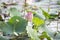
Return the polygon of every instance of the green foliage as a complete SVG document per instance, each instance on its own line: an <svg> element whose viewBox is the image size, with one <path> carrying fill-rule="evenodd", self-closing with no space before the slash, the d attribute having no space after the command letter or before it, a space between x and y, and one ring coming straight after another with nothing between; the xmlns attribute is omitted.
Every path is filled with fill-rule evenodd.
<svg viewBox="0 0 60 40"><path fill-rule="evenodd" d="M48 7L48 12L50 12L50 7Z"/></svg>
<svg viewBox="0 0 60 40"><path fill-rule="evenodd" d="M50 17L51 16L47 13L49 12L47 12L41 8L40 8L42 11L43 16L44 15L46 19L49 19Z"/></svg>
<svg viewBox="0 0 60 40"><path fill-rule="evenodd" d="M1 28L2 32L5 32L7 34L11 34L12 32L12 26L7 23L3 22L0 22L0 30Z"/></svg>
<svg viewBox="0 0 60 40"><path fill-rule="evenodd" d="M50 14L50 18L48 19L54 19L58 17L58 15L54 14Z"/></svg>
<svg viewBox="0 0 60 40"><path fill-rule="evenodd" d="M5 38L4 38L0 36L0 40L10 40Z"/></svg>
<svg viewBox="0 0 60 40"><path fill-rule="evenodd" d="M0 16L0 21L3 21L3 19L1 15Z"/></svg>
<svg viewBox="0 0 60 40"><path fill-rule="evenodd" d="M26 29L29 37L31 37L31 40L40 40L38 36L36 31L33 29L31 28L33 27L27 26Z"/></svg>
<svg viewBox="0 0 60 40"><path fill-rule="evenodd" d="M20 32L24 31L27 25L27 20L24 19L18 16L16 16L12 17L9 21L9 23L11 23L14 27L16 32Z"/></svg>
<svg viewBox="0 0 60 40"><path fill-rule="evenodd" d="M7 23L3 22L0 22L0 27L2 31L8 34L10 34L14 32L20 33L21 32L25 31L25 29L27 25L27 21L24 19L18 16L15 16L11 18Z"/></svg>
<svg viewBox="0 0 60 40"><path fill-rule="evenodd" d="M27 22L29 22L21 17L20 16L20 12L15 8L10 8L10 10L9 10L11 14L13 17L12 18L7 21L9 22L0 22L0 30L1 28L2 32L5 32L7 34L13 34L13 32L20 33L25 32L23 31L27 31L28 35L31 39L29 40L40 40L41 38L41 40L45 38L47 38L47 40L51 40L50 36L45 32L42 33L42 35L38 36L38 32L36 32L40 30L33 30L36 29L38 29L40 26L45 24L45 21L35 12L33 12L31 11L33 15L32 23L34 24L34 28L34 29L31 27L28 25L27 27ZM49 14L47 13L49 12L47 12L41 8L39 8L43 11L42 12L46 19L52 18L57 16L52 16ZM4 38L0 38L0 40L6 40ZM28 9L27 12L29 12ZM17 40L19 39L20 40L18 37ZM23 36L24 36L24 35L23 34Z"/></svg>
<svg viewBox="0 0 60 40"><path fill-rule="evenodd" d="M9 11L12 17L13 16L20 16L20 12L15 8L10 8Z"/></svg>
<svg viewBox="0 0 60 40"><path fill-rule="evenodd" d="M41 19L37 17L33 17L32 23L33 22L35 30L36 29L38 29L38 27L44 24L44 20Z"/></svg>
<svg viewBox="0 0 60 40"><path fill-rule="evenodd" d="M39 37L41 40L45 38L48 40L51 40L50 36L45 32L42 32L42 35Z"/></svg>
<svg viewBox="0 0 60 40"><path fill-rule="evenodd" d="M33 20L32 21L34 25L34 29L32 27L28 26L26 28L29 38L30 37L32 38L29 40L40 40L38 36L38 31L37 33L39 26L40 26L44 24L44 20L38 15L37 14L36 12L32 12L33 16ZM34 30L35 28L37 30Z"/></svg>
<svg viewBox="0 0 60 40"><path fill-rule="evenodd" d="M39 9L41 9L44 16L45 16L46 20L49 19L54 19L59 16L55 14L50 14L41 8Z"/></svg>
<svg viewBox="0 0 60 40"><path fill-rule="evenodd" d="M33 17L36 17L40 19L44 19L40 16L38 16L40 15L35 12L31 12L33 13Z"/></svg>
<svg viewBox="0 0 60 40"><path fill-rule="evenodd" d="M42 17L39 16L36 12L32 12L33 14L33 20L32 21L34 25L33 24L33 28L37 30L39 27L39 26L44 25L44 21Z"/></svg>
<svg viewBox="0 0 60 40"><path fill-rule="evenodd" d="M37 13L33 11L33 13L32 11L33 15L37 14Z"/></svg>
<svg viewBox="0 0 60 40"><path fill-rule="evenodd" d="M57 3L57 5L60 5L60 0L58 0Z"/></svg>

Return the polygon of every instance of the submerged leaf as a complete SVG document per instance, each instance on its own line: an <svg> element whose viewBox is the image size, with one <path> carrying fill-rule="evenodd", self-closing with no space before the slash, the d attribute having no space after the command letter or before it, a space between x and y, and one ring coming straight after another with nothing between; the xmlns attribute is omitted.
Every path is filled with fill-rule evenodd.
<svg viewBox="0 0 60 40"><path fill-rule="evenodd" d="M20 12L15 8L10 8L10 10L9 10L12 16L20 16Z"/></svg>

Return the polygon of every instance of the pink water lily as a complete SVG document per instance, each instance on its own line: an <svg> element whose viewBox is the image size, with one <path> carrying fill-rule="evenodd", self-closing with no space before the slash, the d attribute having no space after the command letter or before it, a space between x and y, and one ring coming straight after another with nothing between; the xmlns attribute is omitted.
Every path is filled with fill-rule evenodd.
<svg viewBox="0 0 60 40"><path fill-rule="evenodd" d="M32 12L27 12L26 18L28 21L32 21L33 16Z"/></svg>

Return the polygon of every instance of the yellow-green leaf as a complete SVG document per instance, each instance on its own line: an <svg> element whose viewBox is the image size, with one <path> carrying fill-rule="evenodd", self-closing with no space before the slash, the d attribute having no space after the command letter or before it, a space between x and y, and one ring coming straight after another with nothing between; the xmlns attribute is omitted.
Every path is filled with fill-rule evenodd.
<svg viewBox="0 0 60 40"><path fill-rule="evenodd" d="M41 19L37 17L33 17L33 21L34 25L39 26L43 24L44 24L44 20Z"/></svg>

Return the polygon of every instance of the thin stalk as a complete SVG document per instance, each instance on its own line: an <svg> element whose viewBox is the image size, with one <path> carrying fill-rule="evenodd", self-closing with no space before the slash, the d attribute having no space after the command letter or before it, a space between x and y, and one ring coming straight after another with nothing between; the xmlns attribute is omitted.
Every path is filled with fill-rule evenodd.
<svg viewBox="0 0 60 40"><path fill-rule="evenodd" d="M15 31L15 30L17 22L15 22L13 30L14 33Z"/></svg>
<svg viewBox="0 0 60 40"><path fill-rule="evenodd" d="M59 24L57 19L57 33L58 31L58 24Z"/></svg>
<svg viewBox="0 0 60 40"><path fill-rule="evenodd" d="M26 1L28 0L25 0L25 4L26 6Z"/></svg>
<svg viewBox="0 0 60 40"><path fill-rule="evenodd" d="M24 12L23 17L25 17L25 13L26 7L26 1L28 0L25 0L24 2L23 9L25 9L21 11Z"/></svg>
<svg viewBox="0 0 60 40"><path fill-rule="evenodd" d="M48 10L48 14L50 11L50 4L51 0L49 0Z"/></svg>

